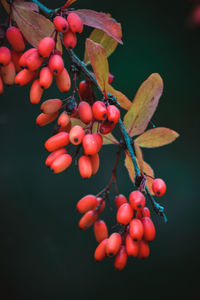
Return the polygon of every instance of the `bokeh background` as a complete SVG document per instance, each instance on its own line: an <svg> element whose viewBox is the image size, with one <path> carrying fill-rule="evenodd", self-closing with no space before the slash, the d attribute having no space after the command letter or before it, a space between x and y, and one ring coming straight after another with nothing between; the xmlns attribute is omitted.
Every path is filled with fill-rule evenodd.
<svg viewBox="0 0 200 300"><path fill-rule="evenodd" d="M187 27L186 20L192 8L191 2L181 0L171 1L142 0L138 1L113 1L103 0L99 1L79 0L74 7L88 8L111 13L122 24L124 46L120 46L110 59L110 70L116 77L114 85L132 99L141 83L153 72L161 73L165 86L163 95L153 121L156 125L169 127L179 132L181 136L174 144L159 149L144 151L145 158L153 167L157 176L164 178L168 185L168 192L160 201L166 208L168 223L166 224L152 212L157 229L157 236L151 247L151 256L147 261L130 260L125 270L121 272L114 270L111 259L98 264L93 259L93 253L96 246L92 230L80 232L77 226L79 216L75 209L76 202L86 193L96 193L104 187L110 178L110 173L114 160L115 147L105 147L101 153L101 167L99 173L89 181L82 180L75 168L62 174L55 176L45 167L44 162L47 155L43 145L46 138L50 136L50 128L37 128L34 121L40 109L29 103L29 88L6 88L5 93L0 96L0 142L1 146L0 169L0 299L41 300L50 299L129 299L138 297L142 299L150 298L193 299L198 295L199 253L200 249L199 236L199 213L200 209L199 192L199 140L200 30L192 30ZM128 195L133 188L121 160L119 176L120 191ZM84 38L89 35L91 29L86 29L75 52L83 56ZM54 85L45 95L46 99L59 96ZM52 8L58 7L65 1L41 1ZM104 213L104 219L110 219L111 209ZM4 17L2 6L0 18Z"/></svg>

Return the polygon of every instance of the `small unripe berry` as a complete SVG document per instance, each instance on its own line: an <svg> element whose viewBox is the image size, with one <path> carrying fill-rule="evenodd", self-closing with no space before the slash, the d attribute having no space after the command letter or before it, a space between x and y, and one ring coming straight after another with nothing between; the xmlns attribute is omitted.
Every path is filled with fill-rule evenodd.
<svg viewBox="0 0 200 300"><path fill-rule="evenodd" d="M98 246L95 251L94 256L95 260L97 261L101 261L105 258L106 254L106 248L108 239L104 239Z"/></svg>
<svg viewBox="0 0 200 300"><path fill-rule="evenodd" d="M26 64L27 68L31 71L37 71L35 70L39 69L43 62L43 58L40 56L39 55L38 51L35 51L31 53L26 59Z"/></svg>
<svg viewBox="0 0 200 300"><path fill-rule="evenodd" d="M94 227L94 231L95 237L98 243L100 243L104 240L108 238L108 230L106 224L103 220L99 220L95 222Z"/></svg>
<svg viewBox="0 0 200 300"><path fill-rule="evenodd" d="M138 258L142 259L147 258L148 258L150 254L150 250L149 246L147 242L143 240L139 241L139 247Z"/></svg>
<svg viewBox="0 0 200 300"><path fill-rule="evenodd" d="M118 210L120 206L128 202L127 201L127 200L125 196L121 194L120 194L116 196L115 199L115 204L117 208Z"/></svg>
<svg viewBox="0 0 200 300"><path fill-rule="evenodd" d="M55 46L55 42L53 38L49 37L46 37L42 39L38 45L38 50L40 55L44 58L45 58L49 57L52 51L54 50Z"/></svg>
<svg viewBox="0 0 200 300"><path fill-rule="evenodd" d="M49 68L47 67L43 67L40 72L40 76L39 81L41 88L46 89L47 89L51 86L53 79L53 75Z"/></svg>
<svg viewBox="0 0 200 300"><path fill-rule="evenodd" d="M78 201L77 206L76 206L79 213L84 213L90 210L92 210L97 206L98 202L96 196L92 195L88 195L82 198Z"/></svg>
<svg viewBox="0 0 200 300"><path fill-rule="evenodd" d="M82 218L80 219L79 224L79 228L83 230L85 230L92 226L96 220L97 219L97 215L91 210L87 212L86 212Z"/></svg>
<svg viewBox="0 0 200 300"><path fill-rule="evenodd" d="M119 208L117 212L117 221L119 224L126 225L130 222L133 216L133 210L130 204L128 203L124 203L126 204L122 204Z"/></svg>
<svg viewBox="0 0 200 300"><path fill-rule="evenodd" d="M134 210L142 210L144 207L146 202L145 200L145 196L139 191L133 191L129 196L129 201L131 205Z"/></svg>
<svg viewBox="0 0 200 300"><path fill-rule="evenodd" d="M91 122L93 117L92 110L92 109L89 103L85 102L86 101L82 101L79 103L78 110L80 118L83 123L87 124Z"/></svg>
<svg viewBox="0 0 200 300"><path fill-rule="evenodd" d="M60 16L56 16L53 20L53 21L55 28L58 32L62 32L63 33L67 32L69 27L68 23L66 19Z"/></svg>
<svg viewBox="0 0 200 300"><path fill-rule="evenodd" d="M28 84L32 81L33 81L37 74L36 73L36 72L29 71L29 70L24 69L18 73L15 78L15 84L17 84L21 86L27 85Z"/></svg>
<svg viewBox="0 0 200 300"><path fill-rule="evenodd" d="M139 243L134 241L129 234L126 237L126 242L125 240L126 247L126 251L129 256L137 257L139 250Z"/></svg>
<svg viewBox="0 0 200 300"><path fill-rule="evenodd" d="M45 126L51 123L56 120L56 119L58 116L58 112L57 112L53 114L46 114L42 113L38 116L36 120L36 124L41 127ZM49 152L55 151L53 150Z"/></svg>
<svg viewBox="0 0 200 300"><path fill-rule="evenodd" d="M88 134L84 136L83 141L83 145L84 151L86 155L93 155L97 153L98 151L98 145L96 139L93 135L94 134Z"/></svg>
<svg viewBox="0 0 200 300"><path fill-rule="evenodd" d="M11 54L10 50L6 47L0 47L0 66L5 66L9 64L11 60Z"/></svg>
<svg viewBox="0 0 200 300"><path fill-rule="evenodd" d="M138 219L134 219L130 222L129 233L132 239L136 242L142 239L144 232L144 230L142 222Z"/></svg>
<svg viewBox="0 0 200 300"><path fill-rule="evenodd" d="M38 78L37 80L35 80L32 84L30 91L30 102L33 104L37 104L39 103L41 99L43 94L43 90L40 85Z"/></svg>
<svg viewBox="0 0 200 300"><path fill-rule="evenodd" d="M1 67L1 74L4 84L10 86L14 84L15 83L15 79L16 73L14 64L11 60L10 63L8 65L4 66Z"/></svg>
<svg viewBox="0 0 200 300"><path fill-rule="evenodd" d="M68 72L65 67L62 72L59 75L55 76L56 83L59 90L64 93L64 92L68 92L70 90L71 86L71 80Z"/></svg>
<svg viewBox="0 0 200 300"><path fill-rule="evenodd" d="M162 179L158 178L154 180L152 184L152 188L154 193L155 193L156 196L160 197L164 195L166 191L166 185L164 181Z"/></svg>
<svg viewBox="0 0 200 300"><path fill-rule="evenodd" d="M95 154L90 157L90 158L92 166L92 175L94 175L98 172L100 163L100 161L98 153Z"/></svg>
<svg viewBox="0 0 200 300"><path fill-rule="evenodd" d="M98 133L93 133L93 137L94 137L97 143L98 148L97 151L98 153L101 149L103 144L103 140L102 136Z"/></svg>
<svg viewBox="0 0 200 300"><path fill-rule="evenodd" d="M60 75L64 68L64 63L62 57L59 55L52 55L49 60L49 64L48 65L52 73L57 76L58 75Z"/></svg>
<svg viewBox="0 0 200 300"><path fill-rule="evenodd" d="M101 121L106 119L107 117L107 111L106 107L104 103L100 101L97 101L93 104L92 109L93 115L95 119Z"/></svg>
<svg viewBox="0 0 200 300"><path fill-rule="evenodd" d="M20 60L19 58L19 62L20 68L27 68L27 58L32 54L35 52L37 52L37 49L35 48L31 48L29 49L21 55Z"/></svg>
<svg viewBox="0 0 200 300"><path fill-rule="evenodd" d="M155 238L156 232L155 227L152 221L149 217L144 217L141 219L142 225L143 223L144 233L144 239L147 241L153 241Z"/></svg>
<svg viewBox="0 0 200 300"><path fill-rule="evenodd" d="M115 127L116 124L112 122L110 122L107 120L105 120L101 125L99 129L100 133L103 135L110 134L108 133L112 132Z"/></svg>
<svg viewBox="0 0 200 300"><path fill-rule="evenodd" d="M119 270L125 269L123 268L126 266L128 258L126 251L126 250L125 246L122 245L117 255L116 256L114 263L114 267Z"/></svg>
<svg viewBox="0 0 200 300"><path fill-rule="evenodd" d="M83 128L81 126L77 125L73 127L70 131L69 138L71 143L75 145L77 145L81 144L85 134Z"/></svg>
<svg viewBox="0 0 200 300"><path fill-rule="evenodd" d="M80 172L81 177L86 178L90 178L92 175L92 164L90 158L87 156L81 156L78 161L79 172Z"/></svg>
<svg viewBox="0 0 200 300"><path fill-rule="evenodd" d="M115 106L113 105L109 105L107 108L107 117L109 122L118 123L120 118L120 113L119 109Z"/></svg>
<svg viewBox="0 0 200 300"><path fill-rule="evenodd" d="M50 167L50 166L56 158L57 158L64 154L67 154L67 150L64 148L60 148L62 149L59 149L55 151L50 154L49 155L46 160L45 162L46 166Z"/></svg>
<svg viewBox="0 0 200 300"><path fill-rule="evenodd" d="M65 132L60 132L53 136L48 139L45 143L45 147L47 151L52 152L60 148L67 146L69 143L69 134Z"/></svg>
<svg viewBox="0 0 200 300"><path fill-rule="evenodd" d="M65 111L61 113L58 119L57 123L62 129L62 127L66 127L70 122L70 119L67 113L67 111L66 113Z"/></svg>
<svg viewBox="0 0 200 300"><path fill-rule="evenodd" d="M109 237L106 248L106 252L107 256L111 257L117 254L120 248L122 243L122 239L120 234L118 233L114 233Z"/></svg>
<svg viewBox="0 0 200 300"><path fill-rule="evenodd" d="M58 111L62 108L63 102L59 99L49 99L42 103L41 107L40 108L43 113L48 114L52 114Z"/></svg>
<svg viewBox="0 0 200 300"><path fill-rule="evenodd" d="M74 49L76 47L77 43L77 38L75 32L74 34L71 30L67 30L69 31L64 34L63 35L63 41L64 45L66 48L70 48Z"/></svg>
<svg viewBox="0 0 200 300"><path fill-rule="evenodd" d="M18 52L20 52L24 51L25 47L25 43L22 35L19 29L13 26L12 26L8 28L6 32L6 37L9 42L14 50Z"/></svg>
<svg viewBox="0 0 200 300"><path fill-rule="evenodd" d="M58 174L59 173L63 172L65 170L71 165L72 161L72 157L68 154L64 154L60 156L55 159L52 163L50 167L54 173Z"/></svg>
<svg viewBox="0 0 200 300"><path fill-rule="evenodd" d="M83 29L83 22L81 18L76 14L74 13L70 13L67 18L67 21L69 25L71 31L75 33L77 32L78 33L82 33Z"/></svg>

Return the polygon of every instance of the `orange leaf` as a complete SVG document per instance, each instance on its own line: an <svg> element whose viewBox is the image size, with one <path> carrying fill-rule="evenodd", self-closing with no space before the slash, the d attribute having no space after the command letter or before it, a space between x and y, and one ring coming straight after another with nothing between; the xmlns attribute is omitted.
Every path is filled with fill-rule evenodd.
<svg viewBox="0 0 200 300"><path fill-rule="evenodd" d="M143 164L144 164L143 160L143 156L142 151L137 142L135 140L134 145L135 151L137 160L139 167L140 170L143 174Z"/></svg>
<svg viewBox="0 0 200 300"><path fill-rule="evenodd" d="M133 163L128 151L126 151L125 163L125 167L127 168L129 175L130 178L133 183L135 183L135 171Z"/></svg>
<svg viewBox="0 0 200 300"><path fill-rule="evenodd" d="M86 42L86 47L89 57L95 76L97 80L98 84L103 92L105 92L107 89L109 73L109 67L106 52L104 48L99 44L89 39L87 39Z"/></svg>
<svg viewBox="0 0 200 300"><path fill-rule="evenodd" d="M47 36L52 36L55 32L54 24L48 19L41 15L27 8L26 2L14 2L13 5L13 17L22 33L25 38L32 46L37 47L37 46L41 40L42 39ZM61 45L60 37L58 35L57 49L61 51L62 53L62 43Z"/></svg>
<svg viewBox="0 0 200 300"><path fill-rule="evenodd" d="M163 146L173 142L175 139L179 137L179 134L176 132L170 129L162 127L157 127L159 128L154 128L147 131L138 137L137 137L135 141L137 142L140 147L149 148L154 148Z"/></svg>
<svg viewBox="0 0 200 300"><path fill-rule="evenodd" d="M67 8L72 4L78 0L69 0L62 6L61 10L62 8L62 10Z"/></svg>
<svg viewBox="0 0 200 300"><path fill-rule="evenodd" d="M109 83L107 86L107 92L111 94L116 97L117 101L119 102L121 107L127 110L131 107L132 103L124 94L119 91L115 90Z"/></svg>
<svg viewBox="0 0 200 300"><path fill-rule="evenodd" d="M159 74L155 73L149 76L149 77L140 87L129 110L124 118L124 124L128 132L131 137L138 135L144 132L148 125L158 105L158 103L163 91L163 83L162 79Z"/></svg>
<svg viewBox="0 0 200 300"><path fill-rule="evenodd" d="M83 9L79 9L81 10L74 10L74 13L78 14L79 16L82 20L85 25L99 29L105 32L106 33L118 42L118 43L123 44L122 39L121 41L122 35L121 24L119 23L115 20L104 13L98 12L91 10Z"/></svg>
<svg viewBox="0 0 200 300"><path fill-rule="evenodd" d="M146 180L147 178L146 185L152 195L154 195L154 193L152 189L152 185L154 178L154 172L150 165L144 161L143 164L143 171L145 175L146 173Z"/></svg>
<svg viewBox="0 0 200 300"><path fill-rule="evenodd" d="M115 50L118 44L113 38L109 36L103 31L98 29L94 29L89 38L91 40L92 40L97 43L103 46L106 51L106 54L108 58ZM84 61L85 64L89 64L89 59L88 55L87 50L85 50Z"/></svg>

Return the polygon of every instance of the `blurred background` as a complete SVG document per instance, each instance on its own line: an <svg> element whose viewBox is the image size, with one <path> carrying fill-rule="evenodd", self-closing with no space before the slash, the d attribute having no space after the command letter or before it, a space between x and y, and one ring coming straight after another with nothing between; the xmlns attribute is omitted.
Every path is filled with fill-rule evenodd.
<svg viewBox="0 0 200 300"><path fill-rule="evenodd" d="M157 176L161 177L167 182L168 188L167 194L159 201L165 207L169 223L164 224L163 220L151 212L157 229L157 238L151 245L151 254L148 260L140 260L130 259L126 268L121 272L114 270L112 260L106 260L99 264L94 261L93 255L96 244L92 229L82 233L78 228L77 224L80 217L75 208L77 201L87 193L96 193L102 189L109 180L116 149L112 146L104 148L101 152L101 167L99 173L89 181L81 179L77 169L73 168L59 175L54 175L45 167L44 162L47 155L43 145L51 133L51 126L39 129L35 124L35 119L39 112L39 107L29 104L29 88L6 88L4 94L0 96L0 139L1 143L0 172L0 299L38 300L43 299L97 299L150 298L196 299L198 290L199 253L200 249L199 236L199 212L200 208L199 193L199 142L200 29L188 28L187 19L193 8L193 2L180 0L172 1L141 0L137 1L113 1L103 0L99 1L79 0L73 7L80 8L88 8L100 11L109 12L122 24L124 46L118 46L117 50L110 58L110 70L116 77L114 86L132 99L141 83L153 72L158 72L163 77L165 88L157 111L152 121L157 125L171 128L179 132L181 136L176 142L166 147L144 151L145 158L153 167ZM119 177L120 192L128 195L133 188L123 164L125 158L121 158ZM84 40L92 30L85 27L84 34L80 39L76 52L83 58ZM45 99L59 97L55 84L45 95ZM51 8L60 7L65 1L48 1L41 1ZM115 220L110 220L111 210L109 205L103 216L113 224ZM1 6L1 22L5 16ZM109 197L112 203L113 195Z"/></svg>

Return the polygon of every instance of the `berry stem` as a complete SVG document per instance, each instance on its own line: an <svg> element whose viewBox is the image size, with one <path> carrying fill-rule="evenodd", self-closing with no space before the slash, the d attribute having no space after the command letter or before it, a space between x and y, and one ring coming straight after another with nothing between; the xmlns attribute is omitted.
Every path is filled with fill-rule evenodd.
<svg viewBox="0 0 200 300"><path fill-rule="evenodd" d="M153 196L151 194L148 188L147 187L146 185L145 187L145 191L146 189L147 194L149 197L153 207L154 211L159 215L163 217L165 222L167 222L167 218L164 212L164 207L160 206L155 200Z"/></svg>

